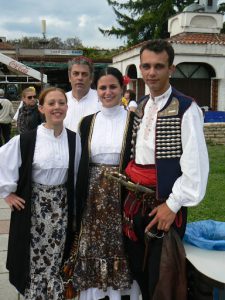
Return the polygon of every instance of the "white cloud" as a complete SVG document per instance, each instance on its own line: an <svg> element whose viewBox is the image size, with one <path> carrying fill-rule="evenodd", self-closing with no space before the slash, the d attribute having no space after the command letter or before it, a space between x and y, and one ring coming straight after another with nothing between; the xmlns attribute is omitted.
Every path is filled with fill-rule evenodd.
<svg viewBox="0 0 225 300"><path fill-rule="evenodd" d="M80 27L82 28L86 26L88 17L85 15L80 15L82 16L78 17L78 22L79 20L78 27Z"/></svg>
<svg viewBox="0 0 225 300"><path fill-rule="evenodd" d="M49 1L43 0L24 0L10 1L0 0L1 13L0 28L0 36L4 36L8 39L21 38L25 36L41 36L42 27L41 20L46 19L46 34L47 38L58 37L64 40L73 37L78 37L82 42L84 46L92 47L97 46L103 48L114 48L124 44L124 40L116 39L116 37L104 37L98 29L99 27L104 28L111 28L112 25L116 26L116 18L112 8L108 5L107 0L98 0L94 1L84 0L80 1L76 0L64 0L63 2L60 0Z"/></svg>

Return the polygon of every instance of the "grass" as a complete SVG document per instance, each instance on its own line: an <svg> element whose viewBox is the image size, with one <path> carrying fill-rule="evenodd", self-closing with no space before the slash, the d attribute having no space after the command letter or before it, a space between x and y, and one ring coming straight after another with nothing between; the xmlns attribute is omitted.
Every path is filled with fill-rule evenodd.
<svg viewBox="0 0 225 300"><path fill-rule="evenodd" d="M207 188L206 194L202 202L198 206L189 208L188 211L188 222L211 219L213 220L225 222L225 145L208 145L208 149L210 164L210 169Z"/></svg>

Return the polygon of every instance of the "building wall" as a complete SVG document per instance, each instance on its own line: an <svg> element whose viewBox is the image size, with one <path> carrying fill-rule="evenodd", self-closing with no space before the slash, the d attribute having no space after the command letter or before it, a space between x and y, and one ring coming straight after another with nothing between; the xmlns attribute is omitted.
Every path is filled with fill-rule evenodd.
<svg viewBox="0 0 225 300"><path fill-rule="evenodd" d="M207 142L215 144L221 144L225 145L225 123L205 123L204 126L204 131L206 142Z"/></svg>

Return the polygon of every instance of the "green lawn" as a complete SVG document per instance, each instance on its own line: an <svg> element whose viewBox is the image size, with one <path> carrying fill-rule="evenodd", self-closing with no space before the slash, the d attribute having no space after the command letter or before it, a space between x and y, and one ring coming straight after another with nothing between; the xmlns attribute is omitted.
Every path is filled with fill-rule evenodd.
<svg viewBox="0 0 225 300"><path fill-rule="evenodd" d="M207 188L206 195L202 202L196 207L188 208L188 221L191 222L201 220L211 219L219 221L225 221L225 145L208 145L208 149L210 162L210 170Z"/></svg>

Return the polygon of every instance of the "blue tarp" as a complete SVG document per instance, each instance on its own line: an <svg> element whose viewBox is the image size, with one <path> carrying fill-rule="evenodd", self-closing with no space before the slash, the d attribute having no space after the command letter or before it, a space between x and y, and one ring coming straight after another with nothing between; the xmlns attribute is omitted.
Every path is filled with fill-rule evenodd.
<svg viewBox="0 0 225 300"><path fill-rule="evenodd" d="M184 237L184 241L188 243L196 246L200 248L211 250L218 250L225 251L225 222L221 222L212 220L203 220L205 221L200 221L196 222L188 223Z"/></svg>
<svg viewBox="0 0 225 300"><path fill-rule="evenodd" d="M204 115L204 121L205 123L214 122L225 122L225 111L206 111Z"/></svg>

